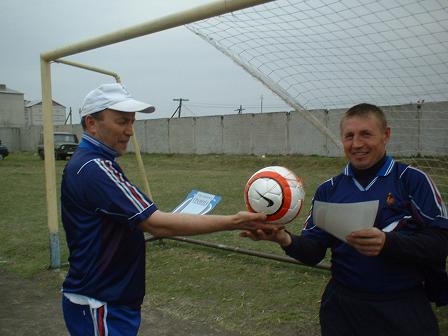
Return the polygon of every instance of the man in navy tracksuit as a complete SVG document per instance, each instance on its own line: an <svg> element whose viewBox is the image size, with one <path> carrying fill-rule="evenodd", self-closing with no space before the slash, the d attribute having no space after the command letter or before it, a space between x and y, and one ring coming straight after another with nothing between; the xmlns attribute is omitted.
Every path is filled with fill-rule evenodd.
<svg viewBox="0 0 448 336"><path fill-rule="evenodd" d="M398 162L386 154L386 145L389 140L391 131L381 110L376 105L360 104L348 109L340 124L341 136L345 154L349 162L341 174L326 181L318 187L313 200L335 203L349 203L378 200L379 208L373 228L354 232L346 237L346 243L315 226L312 216L312 209L300 236L293 235L285 230L276 230L269 232L258 230L244 231L242 235L257 240L277 241L288 255L310 265L315 265L323 259L327 249L331 249L331 279L322 297L320 319L322 335L395 335L438 335L438 325L429 301L442 305L448 304L448 279L444 264L448 253L448 223L447 210L436 187L427 174L416 168Z"/></svg>
<svg viewBox="0 0 448 336"><path fill-rule="evenodd" d="M157 237L203 234L223 230L273 228L272 224L264 224L265 215L242 212L230 216L199 216L184 214L173 214L159 211L154 203L129 181L115 159L125 152L130 138L133 134L133 125L136 111L147 113L155 111L153 106L133 99L127 90L120 84L104 84L87 95L81 111L81 122L85 132L79 146L64 170L61 188L61 204L62 218L69 250L69 270L62 287L62 303L65 322L70 334L82 336L97 335L136 335L140 324L140 308L145 292L145 244L143 230Z"/></svg>

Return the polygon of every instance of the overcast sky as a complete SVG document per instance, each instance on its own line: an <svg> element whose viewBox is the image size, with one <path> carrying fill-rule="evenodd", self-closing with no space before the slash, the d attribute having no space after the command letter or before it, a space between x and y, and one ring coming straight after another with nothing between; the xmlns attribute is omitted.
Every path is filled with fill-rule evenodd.
<svg viewBox="0 0 448 336"><path fill-rule="evenodd" d="M193 116L234 113L241 103L246 110L242 113L260 113L261 97L263 97L263 111L287 109L284 103L232 61L184 27L179 27L162 32L67 57L66 59L103 68L118 73L124 83L135 98L155 104L157 111L155 116L165 118L172 115L178 104L173 98L189 99L182 111L183 116ZM65 0L0 0L0 39L1 43L0 62L0 82L11 89L23 92L27 100L41 100L40 54L75 43L211 2L207 0L94 0L69 1ZM87 92L104 82L113 82L114 78L61 64L52 64L52 85L53 99L70 108L76 116Z"/></svg>

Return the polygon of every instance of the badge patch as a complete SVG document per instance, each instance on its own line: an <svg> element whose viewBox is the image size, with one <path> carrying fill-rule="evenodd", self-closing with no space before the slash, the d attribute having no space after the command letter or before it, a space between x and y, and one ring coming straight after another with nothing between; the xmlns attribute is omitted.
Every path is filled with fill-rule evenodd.
<svg viewBox="0 0 448 336"><path fill-rule="evenodd" d="M393 197L392 193L389 192L387 195L386 202L388 206L390 206L394 205L395 201L394 197Z"/></svg>

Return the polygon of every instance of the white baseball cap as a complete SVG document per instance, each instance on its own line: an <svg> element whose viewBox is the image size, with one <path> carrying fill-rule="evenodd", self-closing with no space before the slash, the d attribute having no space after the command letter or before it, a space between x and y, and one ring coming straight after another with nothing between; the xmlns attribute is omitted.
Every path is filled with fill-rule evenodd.
<svg viewBox="0 0 448 336"><path fill-rule="evenodd" d="M110 109L123 112L134 112L151 113L155 111L155 107L149 104L135 100L121 83L112 83L110 84L104 84L87 94L80 112L80 118L106 109Z"/></svg>

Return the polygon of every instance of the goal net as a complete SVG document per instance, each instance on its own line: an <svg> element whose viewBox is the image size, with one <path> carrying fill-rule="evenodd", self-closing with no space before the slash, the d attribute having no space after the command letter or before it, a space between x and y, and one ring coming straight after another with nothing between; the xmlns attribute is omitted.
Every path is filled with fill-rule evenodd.
<svg viewBox="0 0 448 336"><path fill-rule="evenodd" d="M364 101L383 107L392 128L392 138L388 151L402 161L407 162L426 171L436 182L444 199L448 201L448 10L444 1L430 0L425 1L321 0L279 0L197 22L186 27L226 55L265 85L327 137L336 144L339 138L339 122L341 115L349 107ZM328 117L324 124L316 115L316 111L327 111Z"/></svg>

